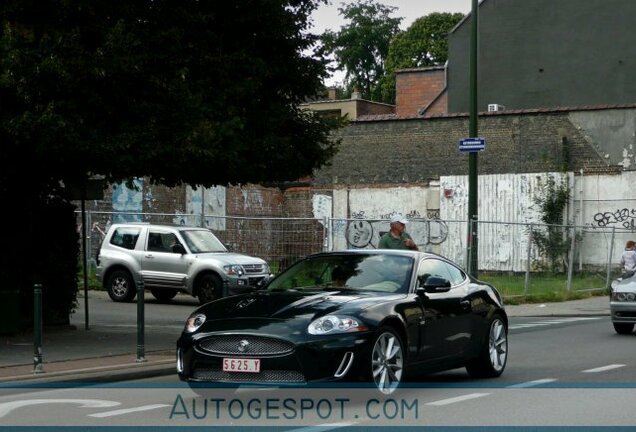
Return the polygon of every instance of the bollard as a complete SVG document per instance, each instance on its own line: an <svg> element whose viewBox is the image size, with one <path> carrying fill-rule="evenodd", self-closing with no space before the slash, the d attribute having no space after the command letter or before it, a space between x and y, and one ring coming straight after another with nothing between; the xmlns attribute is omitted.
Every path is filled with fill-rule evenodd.
<svg viewBox="0 0 636 432"><path fill-rule="evenodd" d="M136 362L140 363L146 361L145 357L144 326L145 321L144 310L145 301L144 296L144 283L142 279L140 279L137 284L137 357Z"/></svg>
<svg viewBox="0 0 636 432"><path fill-rule="evenodd" d="M34 284L34 324L33 333L34 337L33 341L34 345L34 367L33 371L35 375L44 372L42 361L42 284Z"/></svg>

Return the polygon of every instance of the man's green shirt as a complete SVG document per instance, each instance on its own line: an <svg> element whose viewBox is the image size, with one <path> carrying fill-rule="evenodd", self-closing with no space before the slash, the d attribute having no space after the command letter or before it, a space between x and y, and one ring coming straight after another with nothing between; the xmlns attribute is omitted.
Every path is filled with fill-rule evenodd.
<svg viewBox="0 0 636 432"><path fill-rule="evenodd" d="M381 238L377 249L403 249L407 250L408 249L405 244L405 240L412 238L408 233L404 232L401 234L400 238L396 238L392 236L390 232L386 232Z"/></svg>

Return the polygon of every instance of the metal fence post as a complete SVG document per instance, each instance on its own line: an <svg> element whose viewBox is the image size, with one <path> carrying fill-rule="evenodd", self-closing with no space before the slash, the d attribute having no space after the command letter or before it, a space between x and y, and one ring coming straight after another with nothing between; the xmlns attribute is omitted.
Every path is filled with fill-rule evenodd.
<svg viewBox="0 0 636 432"><path fill-rule="evenodd" d="M612 229L612 234L610 244L609 254L608 255L607 272L605 288L609 288L610 284L611 271L612 259L613 251L615 236L615 226L613 226Z"/></svg>
<svg viewBox="0 0 636 432"><path fill-rule="evenodd" d="M329 234L330 230L329 223L330 221L328 216L323 217L323 251L329 251Z"/></svg>
<svg viewBox="0 0 636 432"><path fill-rule="evenodd" d="M528 236L527 260L524 284L524 296L527 296L528 292L530 275L531 261L531 255L533 236L533 224L530 224L530 228Z"/></svg>
<svg viewBox="0 0 636 432"><path fill-rule="evenodd" d="M33 332L34 340L33 338L34 348L34 366L33 373L38 374L44 372L42 361L43 352L42 351L42 284L34 284L34 327Z"/></svg>
<svg viewBox="0 0 636 432"><path fill-rule="evenodd" d="M144 305L145 307L144 288L144 284L143 279L140 279L137 284L137 357L136 362L145 362L145 337L144 339L145 326Z"/></svg>
<svg viewBox="0 0 636 432"><path fill-rule="evenodd" d="M568 260L568 274L566 288L567 291L571 291L572 279L573 265L575 249L576 241L576 235L575 226L570 227L571 233L571 242Z"/></svg>
<svg viewBox="0 0 636 432"><path fill-rule="evenodd" d="M473 227L474 219L469 219L468 222L467 244L466 255L466 268L468 273L472 275L472 261L473 231Z"/></svg>

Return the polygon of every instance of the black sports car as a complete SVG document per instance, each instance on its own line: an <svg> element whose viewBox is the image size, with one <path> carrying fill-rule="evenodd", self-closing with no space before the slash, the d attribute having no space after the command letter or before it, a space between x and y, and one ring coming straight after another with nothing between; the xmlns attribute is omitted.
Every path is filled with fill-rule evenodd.
<svg viewBox="0 0 636 432"><path fill-rule="evenodd" d="M389 394L396 389L406 372L432 372L465 366L470 375L476 377L496 377L502 373L506 365L508 320L499 294L495 288L468 275L452 262L438 255L411 251L376 250L317 253L299 261L274 278L262 289L251 293L219 299L199 307L188 319L177 345L177 367L180 378L190 383L252 383L304 385L315 382L365 380L374 384L382 393Z"/></svg>

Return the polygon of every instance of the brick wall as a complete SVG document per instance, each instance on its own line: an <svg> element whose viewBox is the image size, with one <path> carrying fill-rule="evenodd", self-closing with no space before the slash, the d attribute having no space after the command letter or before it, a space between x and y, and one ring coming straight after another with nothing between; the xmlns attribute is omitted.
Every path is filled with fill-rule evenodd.
<svg viewBox="0 0 636 432"><path fill-rule="evenodd" d="M445 71L443 67L436 67L432 68L421 68L400 70L396 71L396 112L399 117L408 117L418 115L418 110L427 106L436 99L445 88ZM444 107L439 100L438 107L440 113L446 112L445 105Z"/></svg>
<svg viewBox="0 0 636 432"><path fill-rule="evenodd" d="M392 120L373 120L355 121L337 133L342 140L339 151L331 165L316 172L315 181L317 185L394 184L424 183L443 175L457 175L468 174L468 155L458 152L458 141L468 136L468 118L464 116L420 118ZM487 138L486 151L479 154L478 170L480 174L518 173L560 171L566 167L570 171L577 171L582 168L587 172L617 172L619 168L607 164L577 127L570 122L567 111L528 114L482 115L479 120L479 135Z"/></svg>
<svg viewBox="0 0 636 432"><path fill-rule="evenodd" d="M395 113L396 106L392 105L384 104L364 100L360 100L357 104L357 116L372 115L391 114Z"/></svg>

